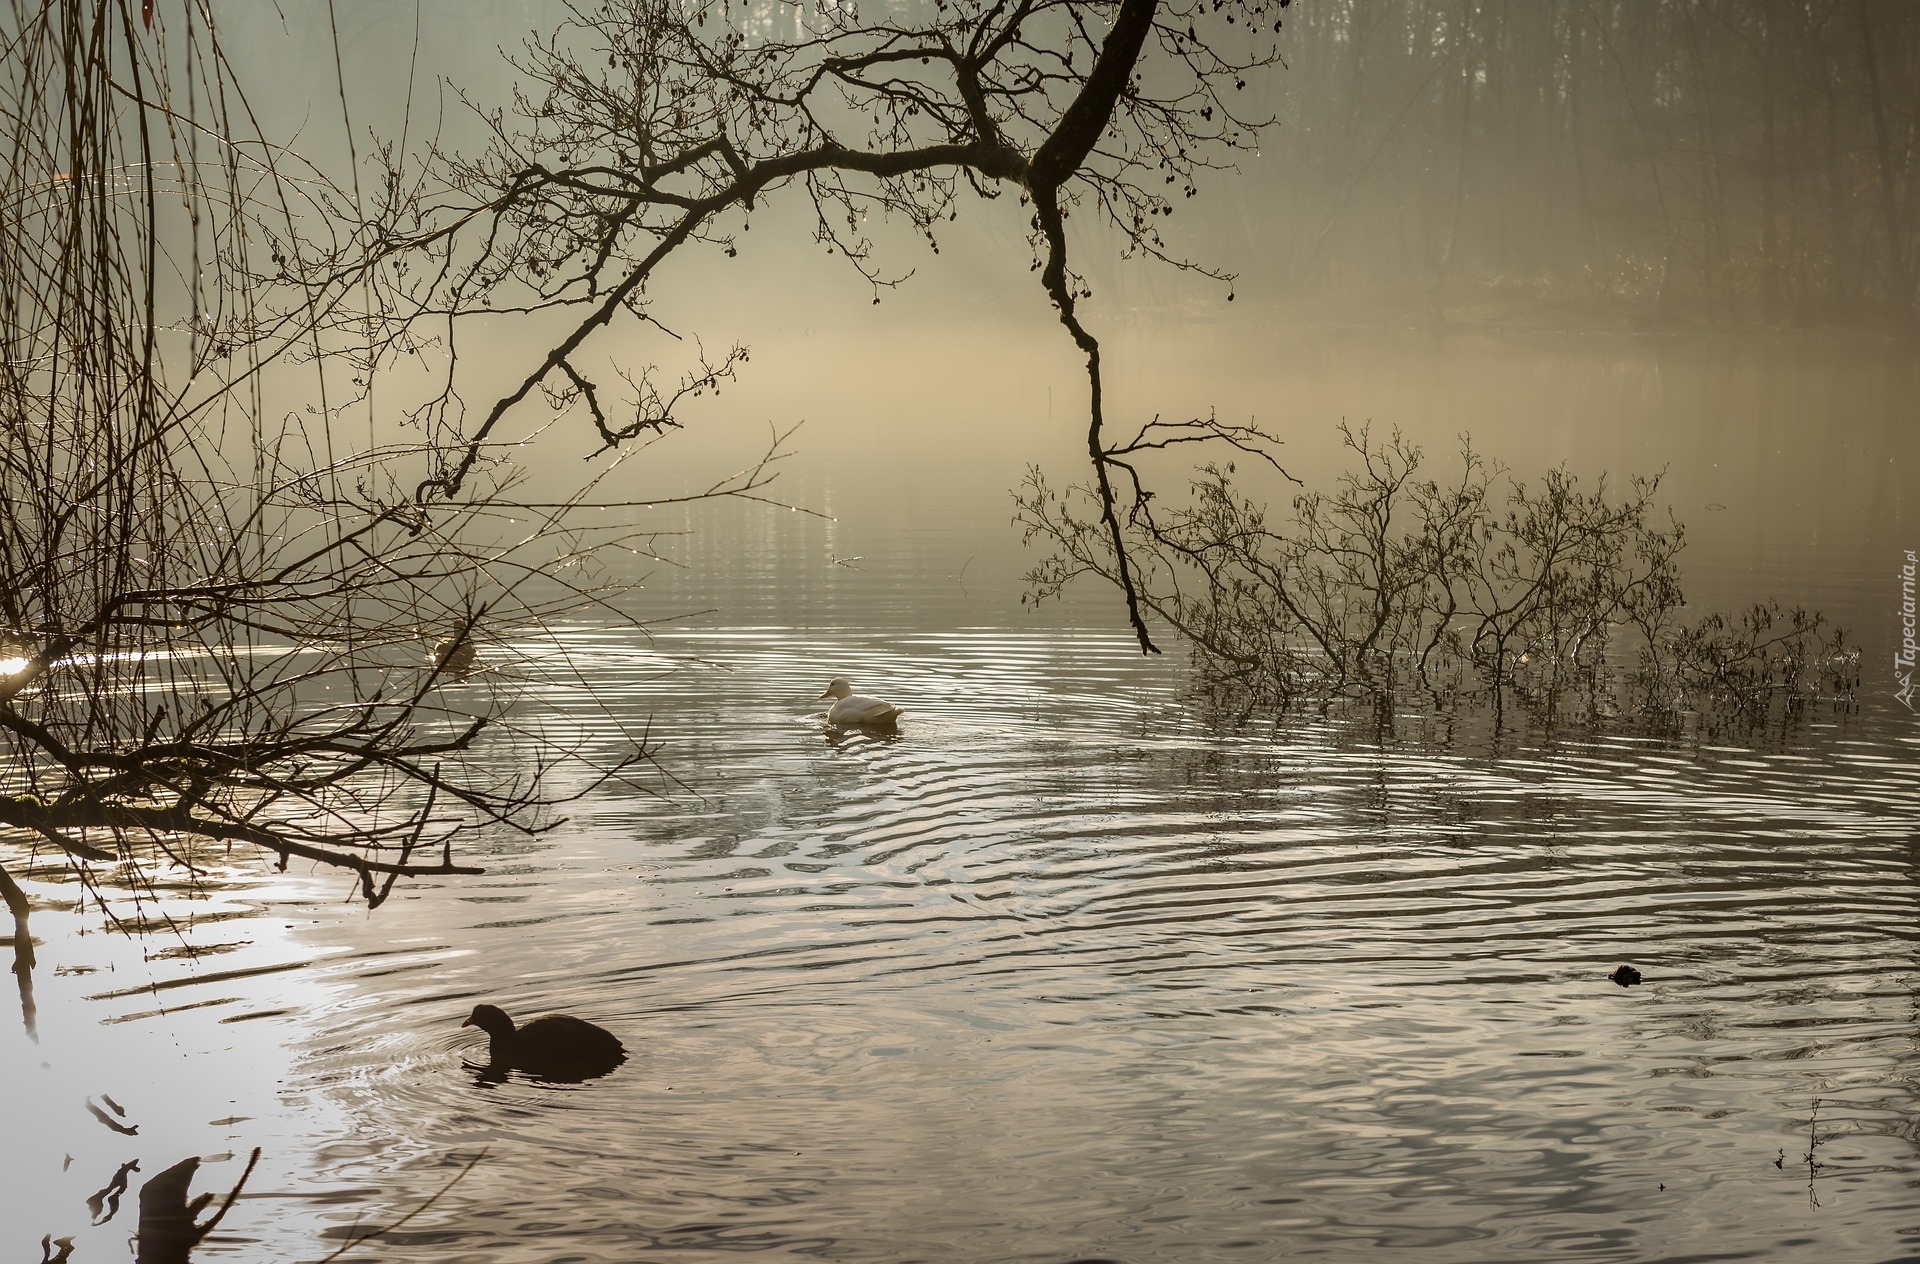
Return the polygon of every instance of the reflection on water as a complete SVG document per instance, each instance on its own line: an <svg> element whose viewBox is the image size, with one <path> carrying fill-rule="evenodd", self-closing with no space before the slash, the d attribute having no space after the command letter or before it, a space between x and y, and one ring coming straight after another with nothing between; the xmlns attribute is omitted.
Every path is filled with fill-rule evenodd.
<svg viewBox="0 0 1920 1264"><path fill-rule="evenodd" d="M901 582L946 585L947 558L857 541L863 574L815 559L854 586L885 576L881 611L812 594L807 619L676 631L649 645L593 628L506 651L572 657L613 714L651 721L686 789L600 798L543 841L481 844L486 877L403 889L371 916L334 875L273 875L215 853L198 880L157 868L139 891L100 875L119 929L48 865L23 876L35 903L41 1044L3 1036L13 1127L0 1252L31 1259L42 1234L74 1235L76 1262L124 1258L134 1191L190 1154L201 1159L189 1193L225 1197L257 1145L261 1164L195 1259L315 1259L432 1201L425 1211L345 1258L430 1261L679 1260L721 1250L840 1260L1363 1260L1407 1246L1432 1259L1904 1258L1920 1252L1911 1188L1920 1161L1914 769L1920 726L1871 681L1859 715L1820 715L1785 749L1601 734L1490 736L1407 717L1389 734L1332 716L1275 731L1218 731L1182 704L1176 662L1138 659L1121 631L897 614ZM597 1080L476 1075L488 1045L460 1022L480 1003L588 1018L624 1041L629 1061ZM851 731L831 742L813 696L838 673L906 708L898 738ZM551 692L542 704L587 716L586 698ZM1829 568L1869 575L1878 561L1848 553ZM1623 963L1645 976L1625 989L1607 977Z"/></svg>
<svg viewBox="0 0 1920 1264"><path fill-rule="evenodd" d="M567 639L603 697L654 714L706 797L609 802L551 849L496 856L488 877L409 896L377 915L255 891L248 915L200 921L181 937L229 945L243 928L272 944L260 966L217 958L136 965L79 939L58 943L60 963L113 962L60 1018L158 1064L94 1066L98 1086L192 1103L152 1145L205 1135L215 1098L253 1095L226 1133L268 1149L262 1172L202 1256L289 1257L403 1213L482 1148L489 1157L381 1254L392 1259L619 1260L702 1249L765 1249L843 1259L1228 1259L1418 1246L1440 1259L1532 1258L1569 1246L1619 1260L1821 1243L1860 1258L1892 1258L1908 1229L1915 1135L1915 851L1906 775L1919 734L1826 727L1809 750L1763 753L1612 738L1492 751L1433 744L1412 728L1387 749L1331 723L1266 737L1211 734L1181 709L1164 665L1139 661L1120 635L980 631L896 636L745 630L664 640L652 651L585 630ZM479 999L591 1017L623 1038L633 1059L609 1078L570 1085L517 1075L480 1084L459 1065L485 1053L460 1021ZM910 708L902 739L826 742L809 701L826 662L881 680ZM1820 1202L1810 1210L1803 1152L1816 1096ZM225 1034L264 1028L286 1045L268 1054ZM1645 972L1631 991L1607 981L1621 961ZM111 1164L61 1186L97 1188Z"/></svg>

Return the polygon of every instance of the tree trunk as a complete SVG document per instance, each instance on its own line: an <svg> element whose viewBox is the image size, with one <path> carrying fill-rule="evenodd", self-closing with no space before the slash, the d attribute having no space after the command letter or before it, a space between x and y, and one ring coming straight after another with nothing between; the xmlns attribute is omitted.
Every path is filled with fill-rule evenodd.
<svg viewBox="0 0 1920 1264"><path fill-rule="evenodd" d="M1761 151L1757 162L1761 189L1761 240L1762 268L1761 297L1763 318L1769 323L1778 322L1781 310L1780 276L1782 269L1777 235L1776 92L1776 31L1779 21L1777 0L1767 0L1761 14L1762 30L1760 74L1762 125Z"/></svg>
<svg viewBox="0 0 1920 1264"><path fill-rule="evenodd" d="M1896 176L1870 9L1867 0L1855 0L1858 31L1868 83L1869 99L1878 169L1879 200L1886 242L1889 276L1887 287L1890 311L1904 321L1911 321L1913 314L1913 282L1896 195Z"/></svg>
<svg viewBox="0 0 1920 1264"><path fill-rule="evenodd" d="M1472 22L1475 0L1461 0L1458 36L1462 63L1461 86L1462 93L1455 172L1446 240L1429 286L1429 324L1437 332L1444 323L1443 298L1444 285L1456 254L1466 186L1476 70L1472 47Z"/></svg>

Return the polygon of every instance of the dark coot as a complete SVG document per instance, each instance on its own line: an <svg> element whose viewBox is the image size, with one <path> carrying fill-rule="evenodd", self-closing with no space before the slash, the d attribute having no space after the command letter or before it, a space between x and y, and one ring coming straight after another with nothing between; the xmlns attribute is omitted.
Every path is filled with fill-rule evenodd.
<svg viewBox="0 0 1920 1264"><path fill-rule="evenodd" d="M624 1062L626 1055L621 1042L607 1030L571 1015L546 1015L518 1027L502 1009L488 1004L477 1005L462 1026L477 1026L489 1034L491 1063L558 1078L577 1079L605 1073Z"/></svg>
<svg viewBox="0 0 1920 1264"><path fill-rule="evenodd" d="M1642 973L1631 965L1621 964L1607 977L1613 982L1622 987L1629 987L1641 983L1643 978Z"/></svg>

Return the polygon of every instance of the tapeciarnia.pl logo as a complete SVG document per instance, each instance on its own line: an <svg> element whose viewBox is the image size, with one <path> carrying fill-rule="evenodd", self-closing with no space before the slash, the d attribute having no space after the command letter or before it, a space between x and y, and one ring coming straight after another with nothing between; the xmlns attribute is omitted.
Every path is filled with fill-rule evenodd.
<svg viewBox="0 0 1920 1264"><path fill-rule="evenodd" d="M1914 706L1916 656L1920 651L1920 644L1916 644L1916 570L1920 563L1914 550L1905 550L1905 562L1901 570L1902 600L1900 610L1902 633L1900 647L1895 656L1895 677L1900 687L1895 694L1896 700L1912 711Z"/></svg>

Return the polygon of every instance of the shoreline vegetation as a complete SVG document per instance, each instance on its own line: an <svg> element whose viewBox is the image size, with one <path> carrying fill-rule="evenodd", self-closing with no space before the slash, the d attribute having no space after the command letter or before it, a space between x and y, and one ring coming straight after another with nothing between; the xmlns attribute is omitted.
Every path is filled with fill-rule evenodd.
<svg viewBox="0 0 1920 1264"><path fill-rule="evenodd" d="M1380 439L1367 427L1339 426L1349 465L1329 489L1298 489L1278 512L1265 492L1276 483L1299 485L1276 460L1274 436L1208 421L1151 424L1112 457L1121 466L1199 433L1230 442L1241 459L1201 465L1180 500L1161 499L1136 477L1126 515L1126 549L1142 606L1190 647L1198 695L1239 720L1306 707L1358 705L1381 713L1486 708L1499 724L1510 710L1546 723L1615 724L1676 733L1783 730L1823 702L1850 712L1861 683L1861 653L1822 613L1770 597L1736 611L1700 612L1687 604L1678 560L1685 543L1685 525L1659 502L1659 476L1584 484L1562 466L1525 481L1463 439L1449 470L1430 475L1427 454L1396 430ZM1118 564L1097 515L1098 494L1079 484L1058 490L1036 466L1014 495L1026 541L1054 550L1028 573L1027 603L1048 601L1085 576L1119 586Z"/></svg>

